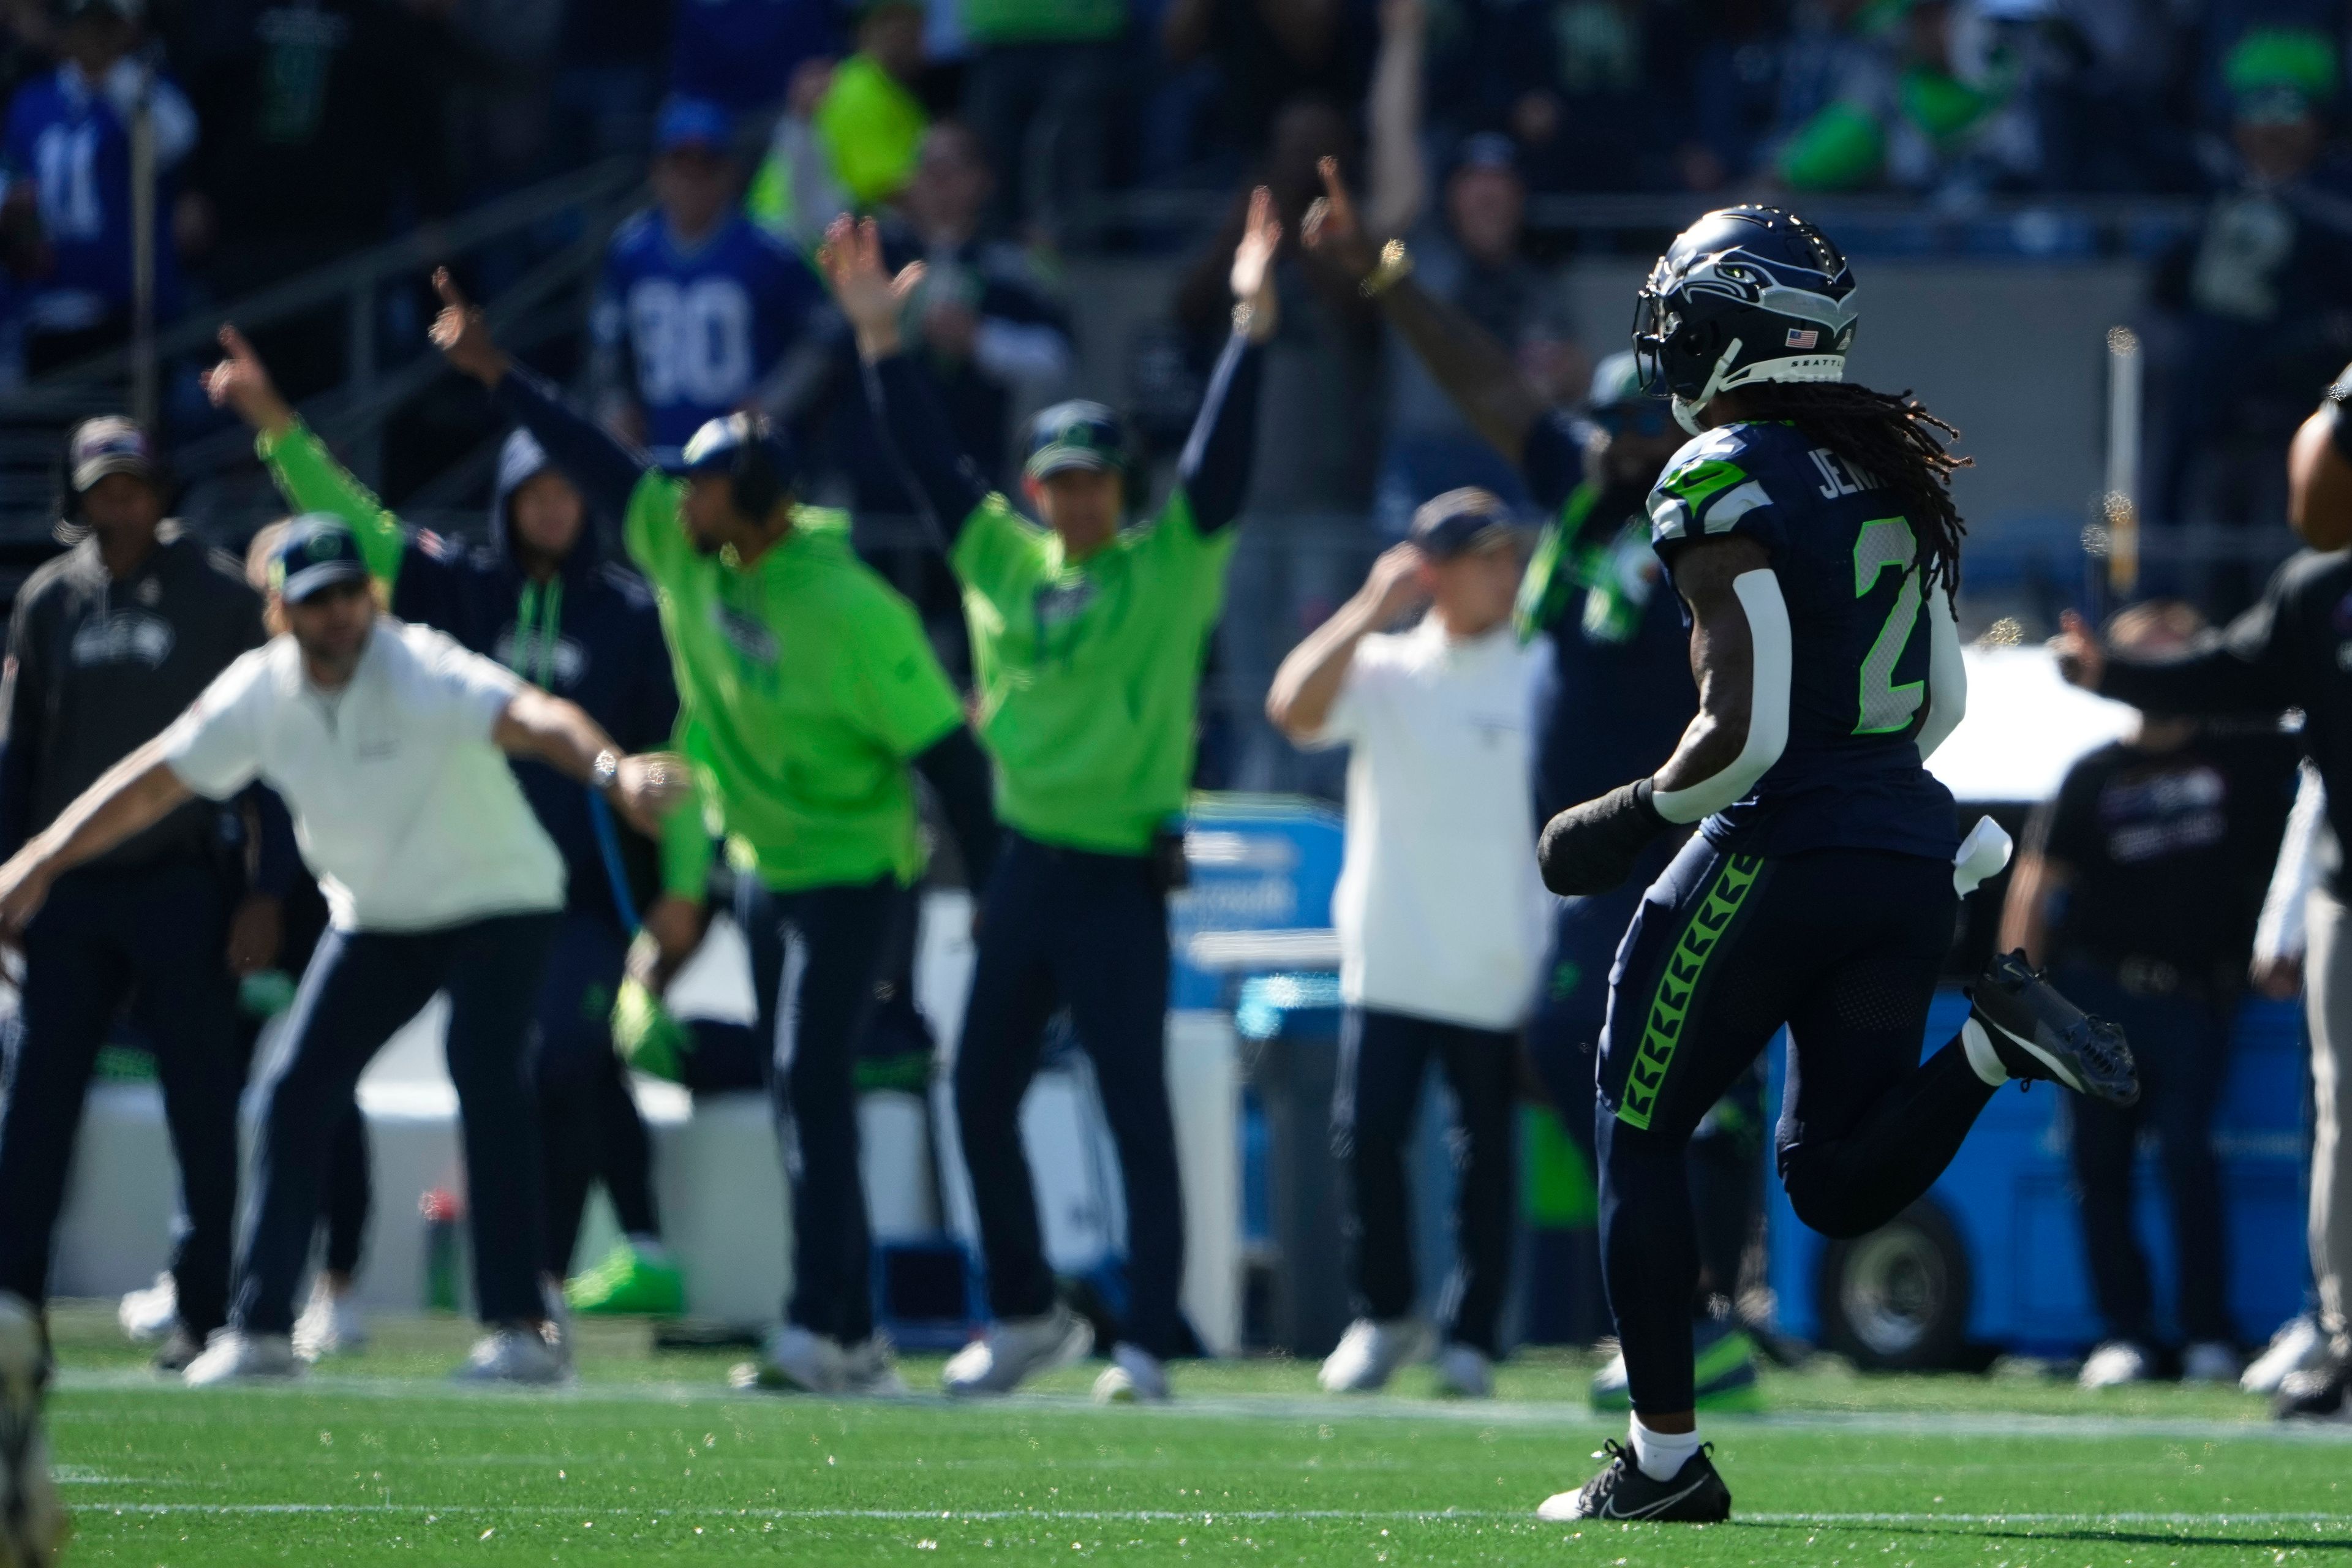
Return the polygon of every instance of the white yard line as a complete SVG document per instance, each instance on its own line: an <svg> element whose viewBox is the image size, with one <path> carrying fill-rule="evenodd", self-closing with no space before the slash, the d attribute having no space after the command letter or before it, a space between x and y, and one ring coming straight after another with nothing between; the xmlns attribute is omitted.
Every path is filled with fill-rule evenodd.
<svg viewBox="0 0 2352 1568"><path fill-rule="evenodd" d="M820 1508L614 1508L490 1504L144 1502L88 1506L91 1514L213 1516L335 1514L715 1519L896 1522L1032 1522L1039 1524L1097 1522L1276 1522L1294 1521L1428 1523L1517 1521L1537 1527L1531 1510L908 1510ZM1732 1522L1770 1526L1836 1526L1930 1525L2266 1527L2291 1524L2352 1528L2352 1513L2297 1510L2199 1512L2173 1511L2079 1512L1741 1511Z"/></svg>

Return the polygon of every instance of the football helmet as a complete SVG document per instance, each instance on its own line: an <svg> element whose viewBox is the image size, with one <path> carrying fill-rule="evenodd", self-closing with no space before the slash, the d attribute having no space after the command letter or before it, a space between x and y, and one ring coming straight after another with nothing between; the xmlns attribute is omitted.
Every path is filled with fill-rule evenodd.
<svg viewBox="0 0 2352 1568"><path fill-rule="evenodd" d="M1841 250L1817 228L1792 214L1769 206L1744 205L1711 212L1682 233L1654 266L1639 296L1633 339L1645 389L1670 393L1677 422L1696 435L1696 411L1719 393L1755 382L1842 381L1857 320L1852 272Z"/></svg>

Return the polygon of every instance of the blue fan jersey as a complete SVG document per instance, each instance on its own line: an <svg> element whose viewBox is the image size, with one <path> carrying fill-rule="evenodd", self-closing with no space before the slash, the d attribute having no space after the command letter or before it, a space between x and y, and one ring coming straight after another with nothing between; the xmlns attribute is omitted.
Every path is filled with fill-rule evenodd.
<svg viewBox="0 0 2352 1568"><path fill-rule="evenodd" d="M1953 796L1923 767L1916 741L1926 713L1931 631L1915 529L1896 495L1878 479L1780 422L1728 425L1696 437L1677 453L1650 495L1652 544L1671 575L1679 549L1700 539L1738 536L1765 547L1788 609L1792 642L1789 733L1784 753L1748 795L1702 825L1710 842L1735 852L1772 856L1832 847L1884 850L1948 858L1958 846Z"/></svg>
<svg viewBox="0 0 2352 1568"><path fill-rule="evenodd" d="M599 349L622 353L646 420L647 444L657 450L679 448L704 422L737 410L752 395L794 342L814 327L826 303L824 289L803 259L739 214L691 249L679 247L657 212L634 216L616 234L608 250L593 328Z"/></svg>
<svg viewBox="0 0 2352 1568"><path fill-rule="evenodd" d="M9 186L28 180L38 192L38 212L52 261L52 270L26 286L26 315L33 326L60 331L82 330L129 311L132 303L132 205L129 125L115 99L113 78L95 91L79 69L68 65L23 86L9 103L4 153ZM159 79L152 100L161 166L170 168L194 141L194 118L178 89ZM178 282L172 247L159 238L168 228L171 192L167 182L158 196L157 287L158 317L168 318L177 307ZM117 71L136 71L126 61Z"/></svg>

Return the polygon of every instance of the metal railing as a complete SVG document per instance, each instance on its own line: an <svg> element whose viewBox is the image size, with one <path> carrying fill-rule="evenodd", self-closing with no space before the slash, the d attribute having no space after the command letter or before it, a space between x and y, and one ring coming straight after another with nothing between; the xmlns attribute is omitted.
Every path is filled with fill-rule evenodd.
<svg viewBox="0 0 2352 1568"><path fill-rule="evenodd" d="M613 223L642 186L642 163L624 158L609 160L497 199L448 222L420 226L406 235L229 302L194 310L154 333L151 344L121 346L86 357L0 395L0 421L19 426L68 421L100 409L125 407L142 371L138 346L160 364L208 353L221 326L233 321L247 330L262 330L341 304L346 374L343 384L305 405L304 412L344 446L362 477L372 477L383 422L438 373L438 357L422 353L397 366L385 363L380 305L386 285L414 279L425 268L516 237L550 222L577 223L577 235L502 291L489 311L499 324L511 324L592 273ZM200 437L171 453L183 479L201 478L247 449L243 435L230 430Z"/></svg>

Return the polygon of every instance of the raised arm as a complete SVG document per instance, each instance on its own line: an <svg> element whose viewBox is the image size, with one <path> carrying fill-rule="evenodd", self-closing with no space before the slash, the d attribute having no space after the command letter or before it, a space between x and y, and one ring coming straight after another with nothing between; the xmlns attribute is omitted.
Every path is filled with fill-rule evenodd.
<svg viewBox="0 0 2352 1568"><path fill-rule="evenodd" d="M1547 886L1563 896L1603 893L1622 882L1643 848L1670 825L1695 823L1742 798L1780 758L1788 734L1791 648L1787 608L1763 544L1743 537L1722 537L1686 543L1673 562L1674 584L1692 612L1691 660L1701 705L1670 759L1656 773L1559 814L1545 828L1538 855Z"/></svg>
<svg viewBox="0 0 2352 1568"><path fill-rule="evenodd" d="M877 228L871 218L857 223L845 215L834 220L819 255L820 265L856 337L866 395L877 416L876 426L913 500L940 534L943 548L951 550L967 520L985 500L991 489L958 444L926 372L904 349L901 319L907 298L924 272L924 264L914 261L894 277L884 270Z"/></svg>
<svg viewBox="0 0 2352 1568"><path fill-rule="evenodd" d="M165 736L158 736L118 762L0 868L0 942L16 942L45 900L58 876L104 853L157 822L193 795L164 759Z"/></svg>
<svg viewBox="0 0 2352 1568"><path fill-rule="evenodd" d="M467 302L445 268L434 273L434 285L444 303L428 334L454 368L484 384L501 411L530 429L551 459L594 506L614 519L625 515L631 497L651 466L636 452L564 405L551 385L514 362L497 344L479 309Z"/></svg>
<svg viewBox="0 0 2352 1568"><path fill-rule="evenodd" d="M2139 709L2183 715L2277 712L2296 703L2295 665L2282 620L2286 576L2295 563L2290 561L2259 601L2225 627L2202 633L2181 653L2153 658L2125 658L2111 652L2074 611L2062 612L2060 634L2049 644L2063 679Z"/></svg>
<svg viewBox="0 0 2352 1568"><path fill-rule="evenodd" d="M1278 327L1278 305L1273 267L1283 233L1266 186L1254 191L1243 235L1235 248L1228 282L1234 300L1234 329L1219 359L1179 463L1177 480L1190 501L1194 525L1203 534L1214 533L1234 519L1246 491L1256 437L1261 349Z"/></svg>
<svg viewBox="0 0 2352 1568"><path fill-rule="evenodd" d="M1268 721L1292 742L1307 745L1321 738L1343 689L1361 638L1391 625L1428 595L1421 570L1423 556L1417 546L1402 542L1381 553L1360 590L1285 658L1270 687L1265 707Z"/></svg>
<svg viewBox="0 0 2352 1568"><path fill-rule="evenodd" d="M1375 235L1383 237L1404 235L1418 221L1427 203L1429 185L1423 110L1426 47L1426 16L1423 0L1383 0L1380 7L1380 45L1374 60L1367 100L1370 179L1366 216Z"/></svg>
<svg viewBox="0 0 2352 1568"><path fill-rule="evenodd" d="M1545 401L1527 380L1508 349L1459 310L1429 294L1411 279L1409 257L1401 241L1392 239L1381 248L1360 224L1334 158L1325 158L1319 167L1327 194L1309 210L1303 237L1306 245L1358 280L1359 289L1377 300L1385 317L1486 440L1515 465L1522 463L1528 434L1546 412Z"/></svg>
<svg viewBox="0 0 2352 1568"><path fill-rule="evenodd" d="M407 533L378 498L332 457L277 390L262 360L235 326L224 324L217 337L226 357L202 379L213 406L231 408L257 433L256 448L291 510L297 513L325 512L340 518L352 530L372 575L390 587L396 584L407 552Z"/></svg>

